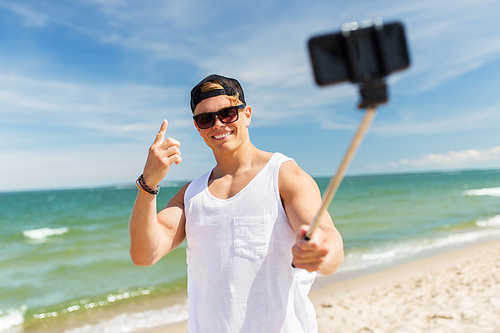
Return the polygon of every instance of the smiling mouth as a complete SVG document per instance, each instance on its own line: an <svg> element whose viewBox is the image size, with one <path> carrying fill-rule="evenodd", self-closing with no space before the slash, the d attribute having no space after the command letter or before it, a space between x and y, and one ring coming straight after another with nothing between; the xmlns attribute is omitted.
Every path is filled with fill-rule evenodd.
<svg viewBox="0 0 500 333"><path fill-rule="evenodd" d="M213 138L218 139L222 139L226 137L227 137L233 133L234 132L227 132L222 134L216 135L214 135Z"/></svg>

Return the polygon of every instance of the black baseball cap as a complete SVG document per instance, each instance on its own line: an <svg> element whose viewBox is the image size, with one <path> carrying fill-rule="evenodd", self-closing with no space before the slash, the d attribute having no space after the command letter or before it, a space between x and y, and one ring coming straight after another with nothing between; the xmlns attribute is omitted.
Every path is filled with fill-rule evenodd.
<svg viewBox="0 0 500 333"><path fill-rule="evenodd" d="M228 78L217 74L213 74L208 76L196 85L191 91L191 99L190 103L191 109L193 113L197 105L203 100L212 97L221 95L234 96L238 95L238 99L244 104L246 105L243 90L238 80L232 78ZM222 85L223 89L217 89L209 91L202 93L200 89L202 85L207 82L216 82Z"/></svg>

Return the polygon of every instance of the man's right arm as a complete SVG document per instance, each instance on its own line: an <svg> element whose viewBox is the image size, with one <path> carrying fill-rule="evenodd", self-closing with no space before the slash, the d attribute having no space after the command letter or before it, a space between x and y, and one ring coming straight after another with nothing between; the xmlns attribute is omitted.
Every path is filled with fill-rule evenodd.
<svg viewBox="0 0 500 333"><path fill-rule="evenodd" d="M130 255L135 265L142 266L149 266L154 264L166 254L182 243L185 237L184 194L187 186L185 184L169 202L166 208L157 214L156 201L156 195L140 190L139 191L131 214L129 228L131 240ZM180 142L171 138L165 139L168 122L164 120L154 142L150 148L144 169L142 181L150 188L156 188L166 175L172 164L179 164L182 159L180 155Z"/></svg>
<svg viewBox="0 0 500 333"><path fill-rule="evenodd" d="M129 229L131 238L130 255L135 265L142 266L151 266L182 243L185 238L184 194L188 185L186 183L169 202L165 209L156 214L156 196L139 191L130 219Z"/></svg>

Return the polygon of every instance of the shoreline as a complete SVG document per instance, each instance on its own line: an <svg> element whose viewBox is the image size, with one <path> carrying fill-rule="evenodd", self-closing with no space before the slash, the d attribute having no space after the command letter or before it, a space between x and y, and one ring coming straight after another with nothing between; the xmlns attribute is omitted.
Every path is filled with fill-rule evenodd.
<svg viewBox="0 0 500 333"><path fill-rule="evenodd" d="M343 332L456 332L475 331L500 332L500 240L494 240L483 243L475 244L415 260L390 268L328 283L329 277L318 277L319 285L310 292L309 296L316 309L320 333ZM186 321L174 324L135 332L138 333L186 333Z"/></svg>

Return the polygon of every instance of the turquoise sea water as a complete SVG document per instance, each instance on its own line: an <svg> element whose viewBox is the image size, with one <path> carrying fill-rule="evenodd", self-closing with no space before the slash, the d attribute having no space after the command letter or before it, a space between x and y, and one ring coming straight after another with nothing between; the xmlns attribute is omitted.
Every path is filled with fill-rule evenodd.
<svg viewBox="0 0 500 333"><path fill-rule="evenodd" d="M99 332L132 332L144 328L162 325L185 319L187 315L185 298L186 268L184 247L179 248L152 267L144 268L134 267L129 257L128 221L137 190L133 185L108 188L7 193L0 193L0 332L16 333L33 332L59 332L76 333ZM338 274L359 271L368 267L405 261L420 255L500 237L500 170L346 177L329 209L344 240L346 258ZM183 183L171 183L162 187L157 206L163 207ZM316 179L322 190L326 188L329 178Z"/></svg>

